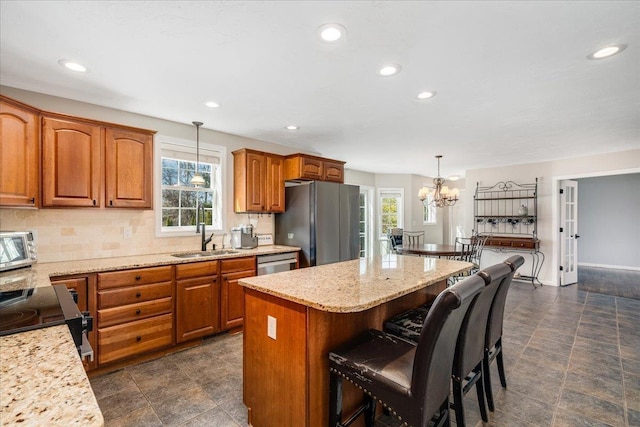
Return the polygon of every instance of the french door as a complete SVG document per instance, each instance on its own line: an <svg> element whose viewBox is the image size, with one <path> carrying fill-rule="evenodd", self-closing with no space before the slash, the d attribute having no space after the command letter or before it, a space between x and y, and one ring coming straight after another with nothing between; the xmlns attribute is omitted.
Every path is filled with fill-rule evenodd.
<svg viewBox="0 0 640 427"><path fill-rule="evenodd" d="M560 286L572 284L577 282L577 265L578 255L577 251L578 227L578 182L570 180L562 180L560 183L560 201L559 205L560 213L560 227L559 231L560 251Z"/></svg>

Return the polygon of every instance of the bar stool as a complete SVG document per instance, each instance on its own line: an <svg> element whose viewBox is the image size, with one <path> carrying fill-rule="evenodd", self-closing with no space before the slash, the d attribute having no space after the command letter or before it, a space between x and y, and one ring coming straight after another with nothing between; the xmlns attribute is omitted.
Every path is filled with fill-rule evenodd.
<svg viewBox="0 0 640 427"><path fill-rule="evenodd" d="M498 371L502 387L506 388L506 378L502 353L502 339L504 311L507 294L515 272L524 262L524 258L520 255L513 255L503 262L510 267L511 271L508 279L503 282L498 289L490 310L487 325L485 337L484 360L484 373L485 393L489 410L495 411L491 382L490 365L494 358L497 362Z"/></svg>
<svg viewBox="0 0 640 427"><path fill-rule="evenodd" d="M378 400L404 422L414 426L426 426L431 418L439 425L449 425L449 406L450 374L459 330L467 312L485 286L485 280L479 276L472 276L445 290L438 295L426 317L417 345L381 331L370 330L329 354L330 392L329 425L333 427L346 427L364 413L366 427L373 427L375 420L375 411ZM364 398L360 407L343 422L342 405L342 379L347 379L364 391Z"/></svg>

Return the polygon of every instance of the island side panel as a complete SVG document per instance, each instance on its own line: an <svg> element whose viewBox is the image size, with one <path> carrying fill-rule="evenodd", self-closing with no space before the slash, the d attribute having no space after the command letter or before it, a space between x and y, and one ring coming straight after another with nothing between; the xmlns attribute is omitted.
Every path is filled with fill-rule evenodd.
<svg viewBox="0 0 640 427"><path fill-rule="evenodd" d="M285 426L307 426L307 392L306 345L307 339L306 330L306 307L295 303L245 288L245 309L243 341L244 345L243 370L243 390L244 402L249 411L249 423L254 427ZM267 319L268 315L276 319L276 340L267 336Z"/></svg>
<svg viewBox="0 0 640 427"><path fill-rule="evenodd" d="M442 281L428 287L380 305L362 312L348 313L332 313L309 308L308 340L309 392L308 396L309 412L309 426L328 426L329 387L328 354L331 350L352 339L360 333L372 328L381 330L385 320L397 314L433 300L446 286L446 281ZM357 389L349 381L344 381L343 394L343 415L348 416L362 402L362 391ZM364 426L362 416L353 426Z"/></svg>

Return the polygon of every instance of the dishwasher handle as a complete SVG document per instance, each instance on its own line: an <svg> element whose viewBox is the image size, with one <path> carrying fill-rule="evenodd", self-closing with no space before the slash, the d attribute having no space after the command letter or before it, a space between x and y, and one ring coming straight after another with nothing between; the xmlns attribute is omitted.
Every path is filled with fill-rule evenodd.
<svg viewBox="0 0 640 427"><path fill-rule="evenodd" d="M277 266L295 264L296 260L294 259L287 259L289 260L276 261L272 262L260 263L258 265L258 269L263 268L275 267Z"/></svg>

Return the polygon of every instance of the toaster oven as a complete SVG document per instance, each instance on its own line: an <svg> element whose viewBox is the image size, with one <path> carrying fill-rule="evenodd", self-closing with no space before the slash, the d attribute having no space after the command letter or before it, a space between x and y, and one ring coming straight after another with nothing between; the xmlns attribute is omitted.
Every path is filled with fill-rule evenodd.
<svg viewBox="0 0 640 427"><path fill-rule="evenodd" d="M36 245L32 233L27 231L23 232L9 231L0 231L0 271L5 271L30 266L37 261Z"/></svg>

